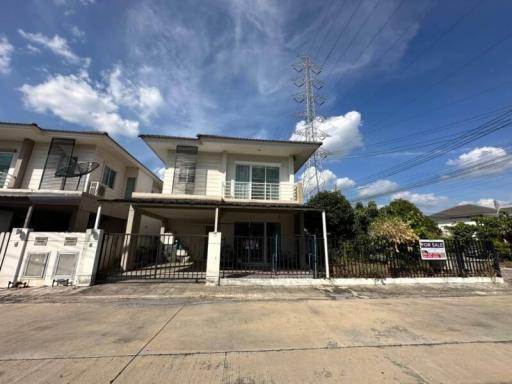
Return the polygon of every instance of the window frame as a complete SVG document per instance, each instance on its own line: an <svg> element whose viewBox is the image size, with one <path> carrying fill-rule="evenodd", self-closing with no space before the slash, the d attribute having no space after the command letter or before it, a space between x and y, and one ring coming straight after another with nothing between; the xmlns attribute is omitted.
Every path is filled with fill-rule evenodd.
<svg viewBox="0 0 512 384"><path fill-rule="evenodd" d="M101 179L101 183L111 189L114 189L117 175L117 171L105 164L103 170Z"/></svg>
<svg viewBox="0 0 512 384"><path fill-rule="evenodd" d="M48 265L49 255L50 257L50 252L30 252L29 251L27 260L25 266L24 265L23 277L30 278L44 278ZM30 263L31 257L37 255L45 255L44 264L40 275L27 275L27 271L29 267Z"/></svg>

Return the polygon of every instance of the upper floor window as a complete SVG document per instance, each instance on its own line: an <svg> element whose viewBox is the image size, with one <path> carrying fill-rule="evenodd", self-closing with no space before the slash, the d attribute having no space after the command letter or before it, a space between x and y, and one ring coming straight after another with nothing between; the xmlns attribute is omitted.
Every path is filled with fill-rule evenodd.
<svg viewBox="0 0 512 384"><path fill-rule="evenodd" d="M126 182L125 195L124 194L125 199L127 199L131 198L132 193L135 191L136 181L136 177L128 177Z"/></svg>
<svg viewBox="0 0 512 384"><path fill-rule="evenodd" d="M115 171L106 165L105 166L103 172L102 179L102 183L112 189L114 188L116 176L116 171Z"/></svg>
<svg viewBox="0 0 512 384"><path fill-rule="evenodd" d="M14 154L13 152L0 152L0 188L4 186L5 184L9 183L9 171Z"/></svg>
<svg viewBox="0 0 512 384"><path fill-rule="evenodd" d="M173 182L173 193L194 194L196 171L197 153L198 151L197 147L191 146L180 146L178 145L176 149L175 172L175 176Z"/></svg>

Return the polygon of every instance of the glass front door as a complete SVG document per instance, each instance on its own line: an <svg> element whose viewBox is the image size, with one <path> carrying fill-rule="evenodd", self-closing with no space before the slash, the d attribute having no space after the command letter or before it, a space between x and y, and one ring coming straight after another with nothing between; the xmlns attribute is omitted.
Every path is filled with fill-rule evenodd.
<svg viewBox="0 0 512 384"><path fill-rule="evenodd" d="M265 265L270 265L273 259L277 258L281 251L281 224L268 222L254 223L245 223L235 223L235 229L234 248L236 257L244 266L260 264Z"/></svg>

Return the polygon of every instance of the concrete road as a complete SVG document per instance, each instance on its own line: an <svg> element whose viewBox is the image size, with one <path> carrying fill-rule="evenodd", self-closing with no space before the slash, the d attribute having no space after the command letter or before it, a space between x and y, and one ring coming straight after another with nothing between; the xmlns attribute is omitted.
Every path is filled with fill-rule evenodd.
<svg viewBox="0 0 512 384"><path fill-rule="evenodd" d="M357 298L338 300L325 296L288 300L283 299L261 300L190 300L180 301L158 300L121 300L105 297L89 302L51 302L0 304L0 383L297 383L512 383L512 296L507 294L492 296L365 299Z"/></svg>

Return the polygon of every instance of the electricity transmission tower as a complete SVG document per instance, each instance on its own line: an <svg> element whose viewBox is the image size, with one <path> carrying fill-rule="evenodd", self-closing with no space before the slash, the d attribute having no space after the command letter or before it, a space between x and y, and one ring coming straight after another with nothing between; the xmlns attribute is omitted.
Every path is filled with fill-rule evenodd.
<svg viewBox="0 0 512 384"><path fill-rule="evenodd" d="M323 117L316 115L316 107L322 105L325 99L315 93L323 87L323 82L315 78L320 74L321 70L312 60L310 56L306 55L301 57L301 61L291 67L302 76L293 81L296 86L302 90L293 97L297 103L304 104L304 112L298 113L304 120L304 127L296 130L295 134L302 137L304 141L313 142L322 142L328 135L317 127L318 123L323 121ZM326 151L320 148L311 156L306 165L303 178L304 188L310 196L314 191L319 192L325 189L325 180L322 180L321 174L323 170L322 161L327 155Z"/></svg>

